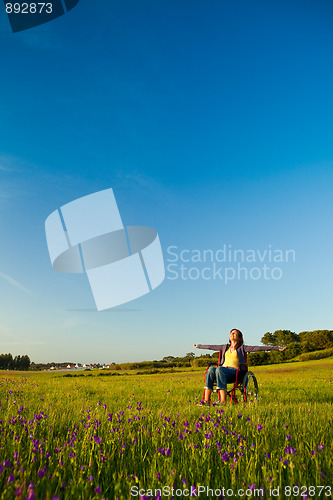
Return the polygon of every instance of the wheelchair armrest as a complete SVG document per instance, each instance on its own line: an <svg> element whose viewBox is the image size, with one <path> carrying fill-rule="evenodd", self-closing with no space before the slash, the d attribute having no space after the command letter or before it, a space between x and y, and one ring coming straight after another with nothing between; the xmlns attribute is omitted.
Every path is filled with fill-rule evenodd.
<svg viewBox="0 0 333 500"><path fill-rule="evenodd" d="M208 368L212 366L218 366L218 363L213 361L209 361L207 364L207 366Z"/></svg>

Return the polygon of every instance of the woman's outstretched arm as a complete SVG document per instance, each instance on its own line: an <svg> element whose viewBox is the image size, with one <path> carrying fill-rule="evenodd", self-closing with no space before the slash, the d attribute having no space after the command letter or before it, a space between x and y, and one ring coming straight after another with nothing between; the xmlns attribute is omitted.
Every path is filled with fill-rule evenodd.
<svg viewBox="0 0 333 500"><path fill-rule="evenodd" d="M194 344L195 349L196 348L209 350L218 351L222 350L222 348L226 345L210 345Z"/></svg>
<svg viewBox="0 0 333 500"><path fill-rule="evenodd" d="M287 348L286 347L282 348L278 346L252 346L244 345L244 348L246 352L268 351L274 350L283 351Z"/></svg>

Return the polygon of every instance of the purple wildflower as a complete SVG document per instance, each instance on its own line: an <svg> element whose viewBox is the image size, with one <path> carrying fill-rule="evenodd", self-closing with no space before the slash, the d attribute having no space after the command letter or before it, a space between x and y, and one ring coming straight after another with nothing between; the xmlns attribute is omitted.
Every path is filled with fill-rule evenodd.
<svg viewBox="0 0 333 500"><path fill-rule="evenodd" d="M284 451L287 454L295 455L296 453L296 449L289 446L287 446Z"/></svg>
<svg viewBox="0 0 333 500"><path fill-rule="evenodd" d="M45 475L47 468L48 467L44 466L43 469L39 470L38 472L38 476L41 478Z"/></svg>

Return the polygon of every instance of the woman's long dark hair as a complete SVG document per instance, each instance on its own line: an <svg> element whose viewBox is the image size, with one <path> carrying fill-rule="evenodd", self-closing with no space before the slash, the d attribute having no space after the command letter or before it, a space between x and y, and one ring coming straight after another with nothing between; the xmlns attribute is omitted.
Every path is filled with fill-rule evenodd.
<svg viewBox="0 0 333 500"><path fill-rule="evenodd" d="M243 335L241 331L237 329L231 329L230 332L236 332L236 340L237 344L236 349L242 345L243 345L244 341L243 339Z"/></svg>

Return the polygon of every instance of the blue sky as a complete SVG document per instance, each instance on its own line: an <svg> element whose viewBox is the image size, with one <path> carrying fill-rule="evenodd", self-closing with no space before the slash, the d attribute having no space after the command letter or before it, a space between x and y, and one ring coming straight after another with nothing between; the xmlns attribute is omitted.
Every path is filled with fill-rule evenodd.
<svg viewBox="0 0 333 500"><path fill-rule="evenodd" d="M13 35L3 9L0 14L1 77L0 84L0 351L29 355L33 361L119 362L177 356L193 350L193 343L224 343L231 328L242 329L247 344L257 345L265 332L282 328L298 331L332 327L332 283L333 83L333 5L325 0L228 2L177 1L109 2L81 0L69 14L39 27ZM296 262L280 263L282 279L235 279L226 284L223 280L167 280L150 294L117 308L97 313L86 276L56 273L49 262L43 222L53 210L80 197L112 186L124 224L154 226L158 231L167 267L169 246L192 250L221 249L225 245L244 250L294 249Z"/></svg>

